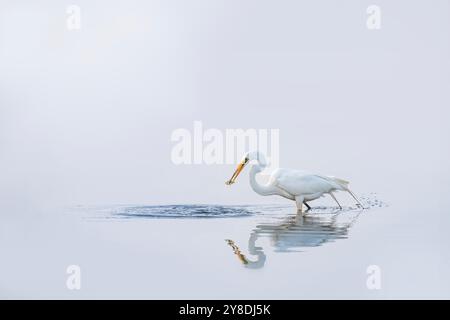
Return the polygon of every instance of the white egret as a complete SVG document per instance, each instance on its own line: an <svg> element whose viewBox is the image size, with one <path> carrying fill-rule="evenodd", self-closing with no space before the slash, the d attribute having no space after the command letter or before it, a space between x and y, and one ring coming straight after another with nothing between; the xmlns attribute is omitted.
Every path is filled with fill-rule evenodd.
<svg viewBox="0 0 450 320"><path fill-rule="evenodd" d="M339 191L344 191L349 193L356 201L358 206L363 207L361 203L352 191L348 187L349 182L335 177L316 174L305 171L299 170L277 168L271 173L268 183L262 184L256 181L256 175L264 170L268 166L264 154L258 151L253 151L245 154L232 176L226 183L228 185L235 183L237 178L240 173L248 163L252 162L250 173L250 185L255 192L263 196L276 195L295 201L299 212L303 213L303 205L304 203L308 210L311 209L307 202L317 199L328 193L338 205L341 210L342 207L332 192Z"/></svg>

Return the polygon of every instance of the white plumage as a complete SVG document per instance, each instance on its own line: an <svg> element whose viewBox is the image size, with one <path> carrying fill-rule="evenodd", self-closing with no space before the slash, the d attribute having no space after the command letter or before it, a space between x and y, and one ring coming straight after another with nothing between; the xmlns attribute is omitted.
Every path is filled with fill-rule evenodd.
<svg viewBox="0 0 450 320"><path fill-rule="evenodd" d="M257 193L264 196L273 195L278 195L294 201L296 201L297 209L303 213L302 207L304 203L310 210L310 206L306 202L319 198L325 194L329 194L336 202L341 210L342 208L332 192L336 191L347 191L357 202L362 207L360 202L354 194L349 190L348 186L349 182L335 177L316 174L301 170L285 169L279 168L273 171L267 184L261 184L256 181L256 175L262 171L268 166L265 157L261 152L256 151L245 154L233 175L227 183L229 185L234 183L239 174L248 163L252 163L250 174L250 183L253 190Z"/></svg>

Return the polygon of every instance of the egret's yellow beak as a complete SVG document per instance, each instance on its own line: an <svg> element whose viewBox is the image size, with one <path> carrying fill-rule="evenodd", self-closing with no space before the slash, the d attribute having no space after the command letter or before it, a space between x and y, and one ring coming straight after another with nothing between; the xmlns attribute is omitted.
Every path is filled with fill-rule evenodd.
<svg viewBox="0 0 450 320"><path fill-rule="evenodd" d="M248 159L245 159L238 164L237 168L230 179L226 182L227 185L231 185L231 184L235 183L238 176L248 162Z"/></svg>

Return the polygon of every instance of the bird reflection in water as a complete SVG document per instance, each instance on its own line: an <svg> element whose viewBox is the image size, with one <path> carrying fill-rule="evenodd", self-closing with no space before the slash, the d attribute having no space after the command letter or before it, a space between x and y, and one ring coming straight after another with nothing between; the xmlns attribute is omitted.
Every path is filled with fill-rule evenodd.
<svg viewBox="0 0 450 320"><path fill-rule="evenodd" d="M301 252L304 248L317 247L336 240L347 238L349 230L358 218L362 210L345 210L338 213L331 211L320 212L320 209L314 209L315 212L304 216L296 214L284 217L281 222L277 219L276 221L266 222L258 224L252 231L248 240L248 254L254 257L249 258L245 255L234 241L229 239L226 240L227 244L231 247L234 253L246 268L255 269L262 268L265 264L267 258L262 247L256 245L256 242L259 238L268 237L275 252Z"/></svg>

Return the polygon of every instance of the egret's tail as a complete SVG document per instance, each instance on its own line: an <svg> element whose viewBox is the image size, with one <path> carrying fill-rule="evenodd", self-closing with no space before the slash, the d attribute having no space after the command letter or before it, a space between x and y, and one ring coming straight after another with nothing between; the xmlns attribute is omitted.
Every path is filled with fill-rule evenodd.
<svg viewBox="0 0 450 320"><path fill-rule="evenodd" d="M338 178L331 176L329 178L339 185L343 190L348 191L348 189L349 181L348 181Z"/></svg>
<svg viewBox="0 0 450 320"><path fill-rule="evenodd" d="M328 178L330 179L340 187L340 188L337 189L348 192L355 200L360 207L364 209L364 207L356 195L348 188L349 182L345 180L331 176L329 177Z"/></svg>

